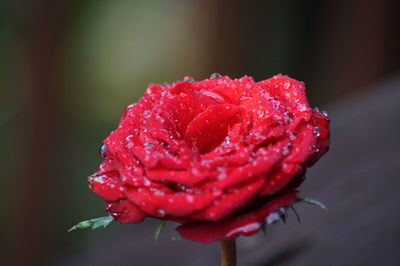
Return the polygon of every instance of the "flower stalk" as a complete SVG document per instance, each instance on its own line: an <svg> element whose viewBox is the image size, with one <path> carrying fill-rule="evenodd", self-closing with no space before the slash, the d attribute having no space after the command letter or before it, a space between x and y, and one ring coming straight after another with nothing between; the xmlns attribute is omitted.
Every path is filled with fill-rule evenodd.
<svg viewBox="0 0 400 266"><path fill-rule="evenodd" d="M219 242L221 261L221 266L236 266L236 244L235 239L231 239L233 240L222 240Z"/></svg>

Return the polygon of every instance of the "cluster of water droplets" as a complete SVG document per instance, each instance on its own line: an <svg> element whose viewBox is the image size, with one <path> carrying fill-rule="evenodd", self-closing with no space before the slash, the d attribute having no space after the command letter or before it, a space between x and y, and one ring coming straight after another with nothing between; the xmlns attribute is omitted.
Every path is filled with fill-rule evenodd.
<svg viewBox="0 0 400 266"><path fill-rule="evenodd" d="M313 109L318 112L322 113L325 117L328 117L328 112L324 110L322 112L318 107L314 107Z"/></svg>

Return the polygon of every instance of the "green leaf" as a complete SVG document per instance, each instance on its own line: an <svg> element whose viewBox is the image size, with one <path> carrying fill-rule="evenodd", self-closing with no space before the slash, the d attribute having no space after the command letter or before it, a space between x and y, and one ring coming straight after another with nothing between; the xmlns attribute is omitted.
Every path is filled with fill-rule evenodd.
<svg viewBox="0 0 400 266"><path fill-rule="evenodd" d="M107 226L114 220L112 216L103 216L105 217L101 217L83 221L75 225L67 231L73 231L79 229L96 229L100 227L106 228L105 227Z"/></svg>
<svg viewBox="0 0 400 266"><path fill-rule="evenodd" d="M184 239L180 236L175 236L170 239L173 241L181 240Z"/></svg>
<svg viewBox="0 0 400 266"><path fill-rule="evenodd" d="M165 225L166 225L167 221L163 220L162 219L156 228L154 234L154 239L157 244L157 242L158 240L161 232Z"/></svg>
<svg viewBox="0 0 400 266"><path fill-rule="evenodd" d="M302 202L307 203L309 204L318 206L323 209L326 210L326 206L324 204L317 200L313 199L305 198L299 198L301 197L297 198L296 202Z"/></svg>

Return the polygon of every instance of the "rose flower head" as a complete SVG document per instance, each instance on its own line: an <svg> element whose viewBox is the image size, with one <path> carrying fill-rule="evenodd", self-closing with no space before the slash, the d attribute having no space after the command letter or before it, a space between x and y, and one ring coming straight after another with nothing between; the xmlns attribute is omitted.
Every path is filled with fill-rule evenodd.
<svg viewBox="0 0 400 266"><path fill-rule="evenodd" d="M180 222L177 230L184 238L205 243L218 240L231 239L239 235L251 235L273 222L298 199L297 187L303 182L307 168L313 165L329 148L329 120L326 113L310 108L306 95L305 84L281 74L257 83L248 75L236 80L213 73L210 79L195 81L189 77L169 85L151 84L138 102L127 107L116 130L105 139L100 153L104 159L96 173L89 177L90 188L106 201L105 210L118 221L124 223L138 223L149 217Z"/></svg>

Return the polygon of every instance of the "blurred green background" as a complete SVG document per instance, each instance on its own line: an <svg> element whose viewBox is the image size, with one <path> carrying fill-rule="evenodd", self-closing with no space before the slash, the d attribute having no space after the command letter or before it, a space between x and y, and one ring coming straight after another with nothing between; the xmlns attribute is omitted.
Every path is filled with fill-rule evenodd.
<svg viewBox="0 0 400 266"><path fill-rule="evenodd" d="M122 110L141 96L148 83L171 82L189 75L201 80L216 72L234 77L249 75L260 81L280 72L305 82L312 106L324 106L363 89L399 69L399 10L397 1L355 1L317 1L295 0L271 1L226 1L140 0L24 1L2 0L0 4L0 125L1 154L0 205L2 214L0 221L1 249L4 254L5 265L45 265L56 256L72 253L86 244L87 233L66 233L67 229L77 221L104 215L103 202L87 188L86 177L95 171L101 159L97 152L103 139L117 126Z"/></svg>

